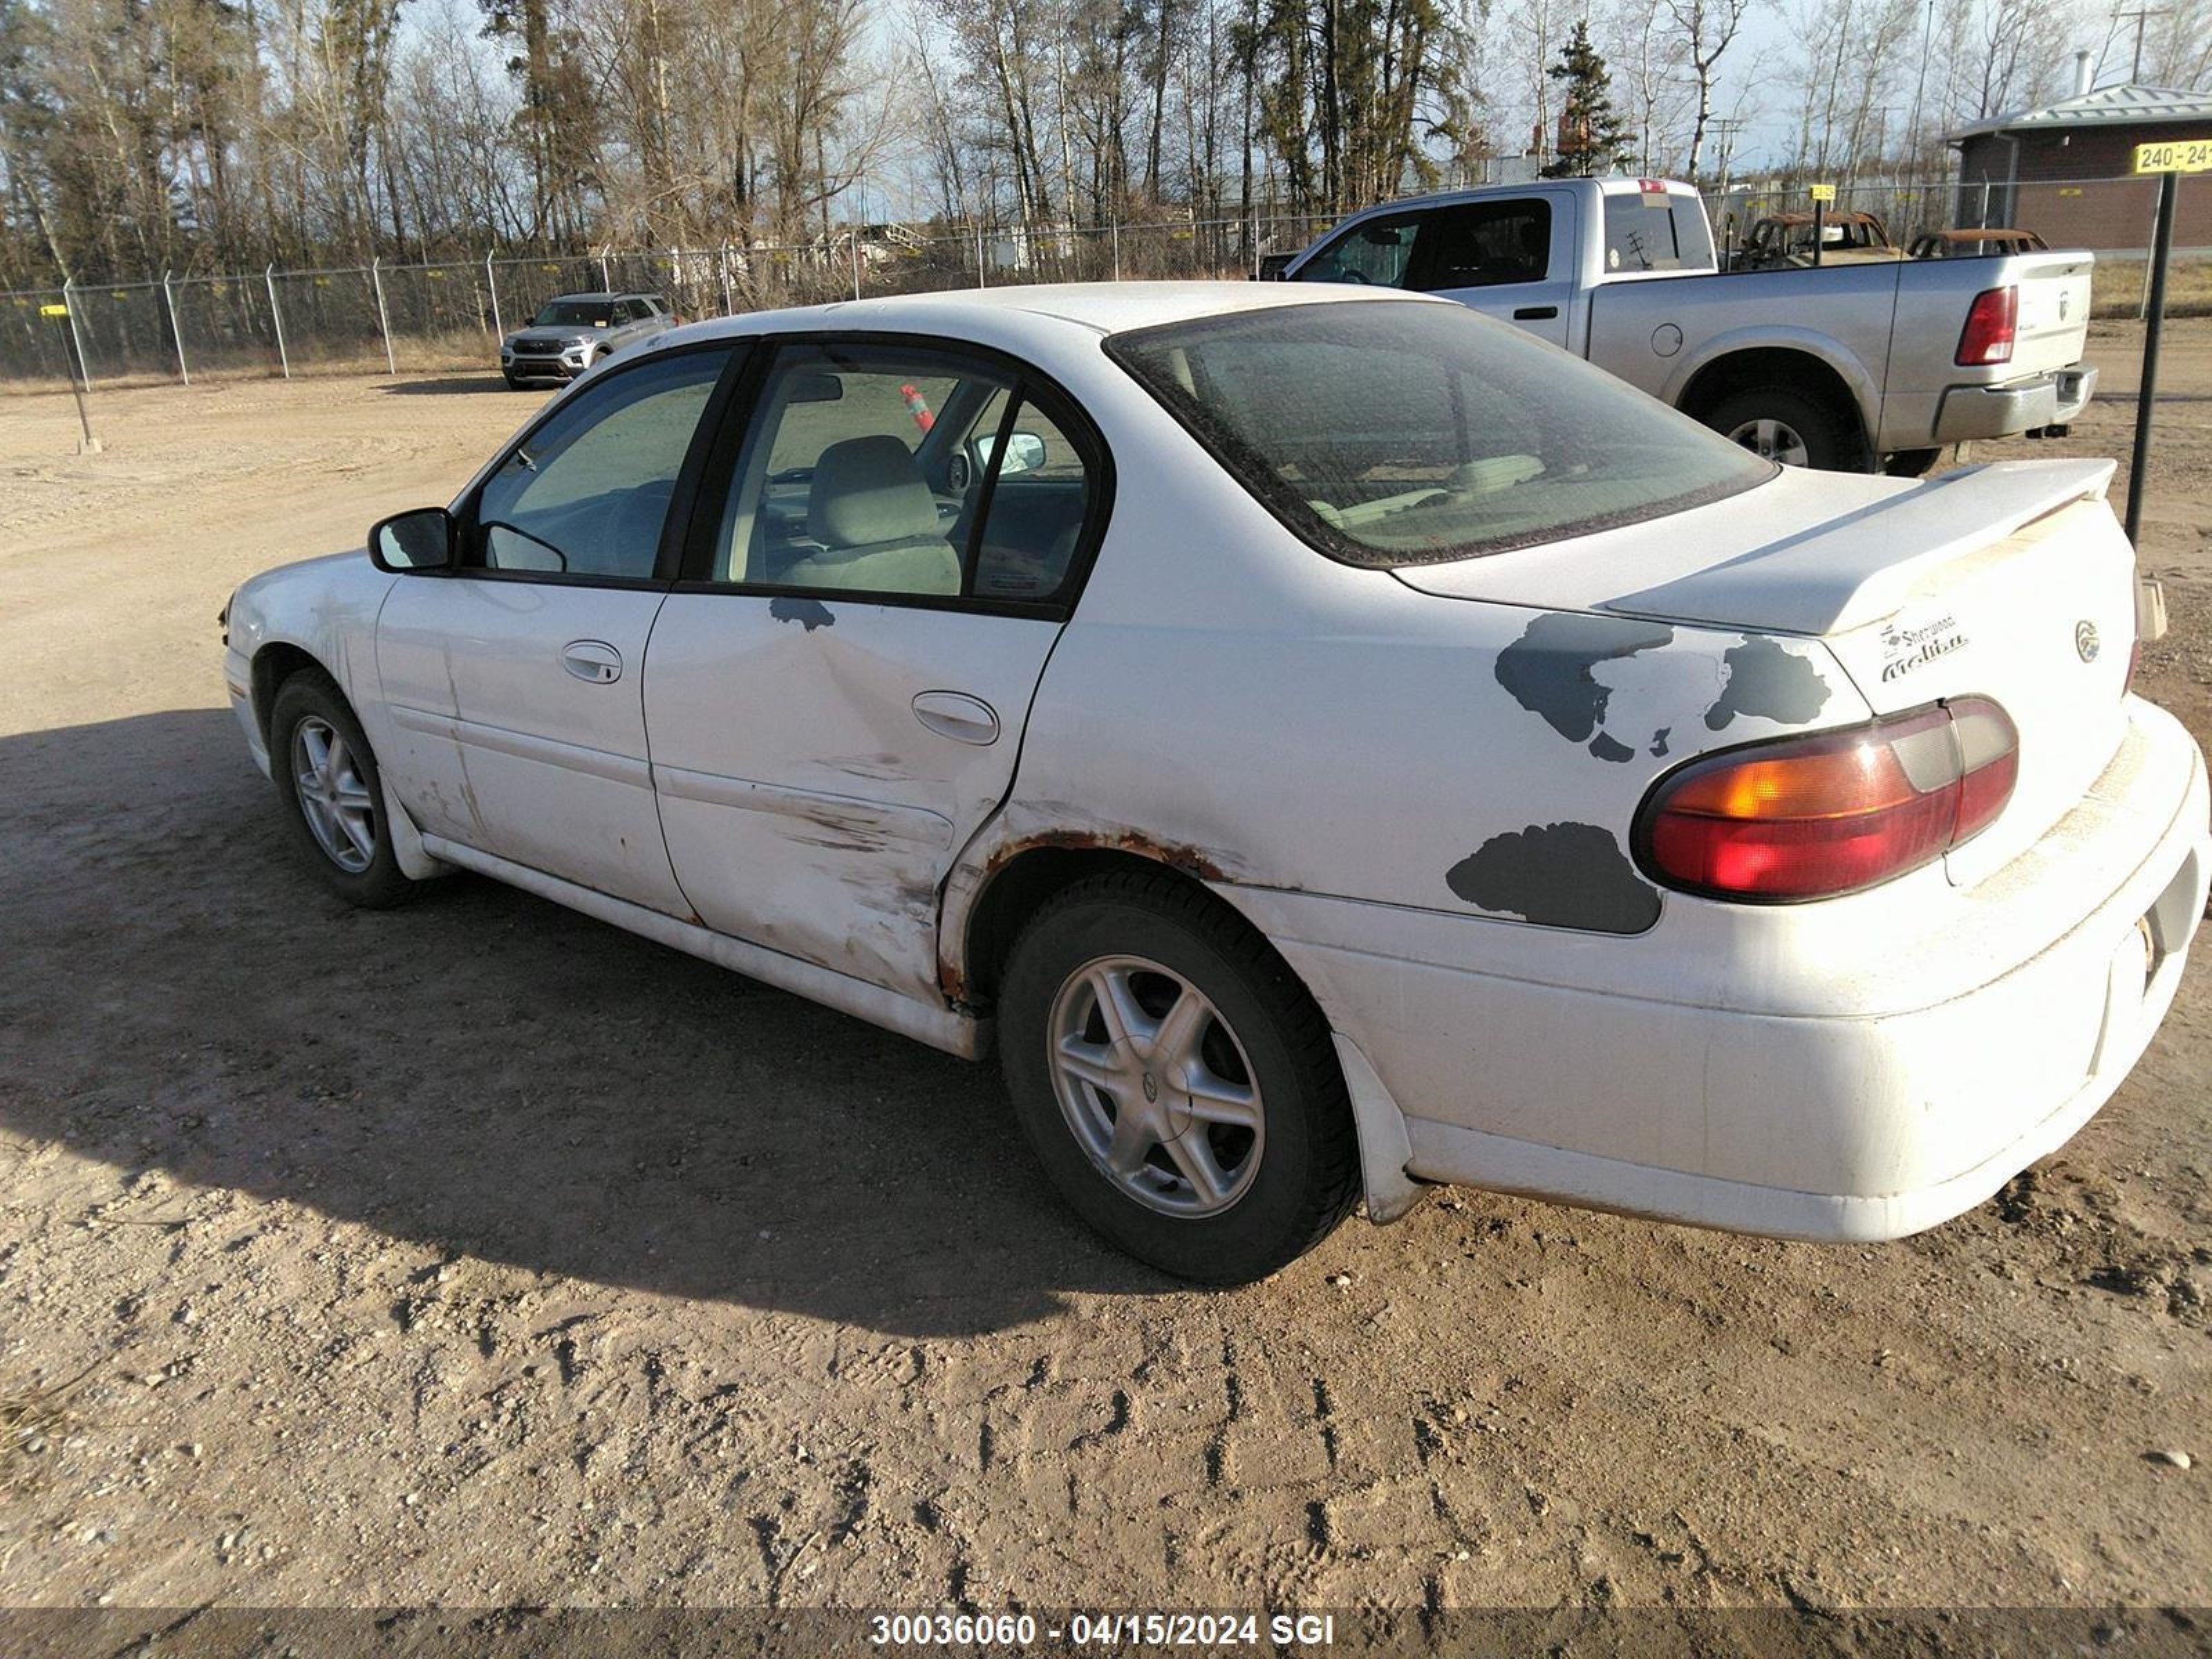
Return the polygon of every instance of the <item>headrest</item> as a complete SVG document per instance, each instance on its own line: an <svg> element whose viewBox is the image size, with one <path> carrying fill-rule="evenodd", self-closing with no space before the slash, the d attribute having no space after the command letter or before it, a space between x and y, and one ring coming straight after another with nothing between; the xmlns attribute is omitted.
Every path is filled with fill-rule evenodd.
<svg viewBox="0 0 2212 1659"><path fill-rule="evenodd" d="M829 446L816 460L809 497L807 530L811 536L830 548L844 548L943 534L937 504L905 444L896 436L885 434L849 439Z"/></svg>

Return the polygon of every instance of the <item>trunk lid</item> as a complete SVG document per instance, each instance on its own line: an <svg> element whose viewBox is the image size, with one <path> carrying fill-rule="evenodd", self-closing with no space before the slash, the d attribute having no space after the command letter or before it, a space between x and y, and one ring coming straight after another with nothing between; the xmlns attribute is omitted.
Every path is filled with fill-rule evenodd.
<svg viewBox="0 0 2212 1659"><path fill-rule="evenodd" d="M2134 554L2103 497L2115 466L2111 462L2001 462L1905 487L1799 474L1759 507L1765 489L1685 515L1655 556L1667 566L1658 584L1624 589L1632 532L1614 532L1548 549L1555 562L1547 583L1522 555L1486 583L1480 568L1504 559L1400 569L1397 577L1423 592L1623 614L1660 621L1820 639L1877 714L1893 713L1974 693L2002 705L2020 732L2020 769L2014 795L1996 823L1949 855L1951 879L1970 885L2020 854L2075 805L2118 749L2126 725L2122 699L2136 631Z"/></svg>

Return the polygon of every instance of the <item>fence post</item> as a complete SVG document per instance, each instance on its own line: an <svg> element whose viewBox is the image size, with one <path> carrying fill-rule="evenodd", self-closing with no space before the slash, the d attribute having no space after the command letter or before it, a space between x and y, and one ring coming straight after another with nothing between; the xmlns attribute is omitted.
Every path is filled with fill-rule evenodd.
<svg viewBox="0 0 2212 1659"><path fill-rule="evenodd" d="M271 307L272 321L279 349L283 377L289 380L291 377L289 362L289 356L281 317L281 311L273 281L273 263L264 267L264 282Z"/></svg>
<svg viewBox="0 0 2212 1659"><path fill-rule="evenodd" d="M182 384L188 387L191 384L178 315L174 303L169 270L165 269L161 280L166 307L168 314Z"/></svg>
<svg viewBox="0 0 2212 1659"><path fill-rule="evenodd" d="M1978 222L1978 228L1988 228L1990 221L1990 180L1985 177L1982 181L1980 210Z"/></svg>
<svg viewBox="0 0 2212 1659"><path fill-rule="evenodd" d="M597 258L602 276L603 290L612 292L612 286L607 256L604 252Z"/></svg>
<svg viewBox="0 0 2212 1659"><path fill-rule="evenodd" d="M495 341L504 341L505 334L496 287L495 274L492 256L488 252L484 260L488 287L493 314Z"/></svg>
<svg viewBox="0 0 2212 1659"><path fill-rule="evenodd" d="M985 271L984 235L981 221L975 223L975 230L977 261L977 286L980 289L988 286Z"/></svg>
<svg viewBox="0 0 2212 1659"><path fill-rule="evenodd" d="M1118 215L1111 222L1112 265L1112 279L1118 283L1121 279L1120 228Z"/></svg>
<svg viewBox="0 0 2212 1659"><path fill-rule="evenodd" d="M387 373L396 376L396 364L385 298L380 278L380 256L373 256L370 273L387 361Z"/></svg>
<svg viewBox="0 0 2212 1659"><path fill-rule="evenodd" d="M726 241L721 247L718 259L718 270L724 302L724 313L726 316L734 314L730 272L732 253Z"/></svg>
<svg viewBox="0 0 2212 1659"><path fill-rule="evenodd" d="M72 341L76 352L78 369L85 385L88 386L90 379L89 363L85 350L76 309L72 277L65 276L63 290L66 317Z"/></svg>
<svg viewBox="0 0 2212 1659"><path fill-rule="evenodd" d="M848 231L851 256L854 299L860 300L862 282L859 230L857 225Z"/></svg>

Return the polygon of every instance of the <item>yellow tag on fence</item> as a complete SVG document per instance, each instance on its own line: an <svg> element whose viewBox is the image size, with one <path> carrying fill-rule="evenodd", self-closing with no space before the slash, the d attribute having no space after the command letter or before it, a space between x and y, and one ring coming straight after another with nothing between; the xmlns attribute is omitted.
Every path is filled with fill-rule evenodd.
<svg viewBox="0 0 2212 1659"><path fill-rule="evenodd" d="M1816 203L1832 204L1836 198L1836 186L1832 184L1814 184L1809 188L1810 199Z"/></svg>
<svg viewBox="0 0 2212 1659"><path fill-rule="evenodd" d="M40 307L40 313L42 317L55 318L62 318L69 316L69 307L64 304L44 304Z"/></svg>
<svg viewBox="0 0 2212 1659"><path fill-rule="evenodd" d="M2196 173L2212 171L2212 140L2180 140L2136 146L2133 151L2133 172L2136 174L2167 173Z"/></svg>

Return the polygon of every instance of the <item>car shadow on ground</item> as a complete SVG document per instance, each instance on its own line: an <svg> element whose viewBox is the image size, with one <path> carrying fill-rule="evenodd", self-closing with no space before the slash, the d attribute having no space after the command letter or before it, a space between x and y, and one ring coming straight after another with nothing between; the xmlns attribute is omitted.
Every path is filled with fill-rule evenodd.
<svg viewBox="0 0 2212 1659"><path fill-rule="evenodd" d="M1051 1315L1066 1291L1148 1292L1172 1285L1098 1243L1058 1205L1021 1138L994 1069L961 1061L483 879L455 876L392 912L351 910L317 884L228 711L203 708L0 738L0 865L11 895L0 910L0 1022L13 1051L0 1081L0 1134L61 1145L131 1176L158 1168L177 1182L185 1212L224 1188L281 1200L434 1248L591 1281L803 1313L903 1335L976 1334Z"/></svg>
<svg viewBox="0 0 2212 1659"><path fill-rule="evenodd" d="M398 380L380 384L377 389L387 394L407 396L442 396L458 393L496 392L520 398L527 392L544 392L556 388L538 386L509 387L495 368L483 374L401 381Z"/></svg>

